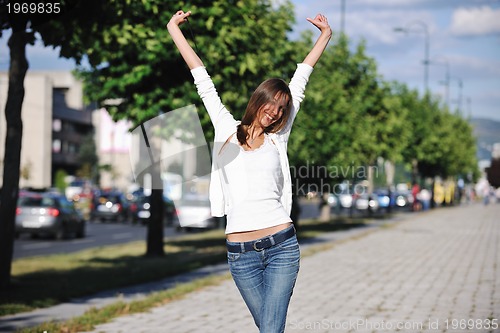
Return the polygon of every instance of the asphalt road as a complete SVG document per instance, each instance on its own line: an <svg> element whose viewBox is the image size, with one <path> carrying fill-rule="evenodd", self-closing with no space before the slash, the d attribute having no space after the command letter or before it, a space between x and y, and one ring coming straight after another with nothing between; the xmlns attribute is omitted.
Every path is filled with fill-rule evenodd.
<svg viewBox="0 0 500 333"><path fill-rule="evenodd" d="M13 259L23 258L44 255L63 253L69 253L91 248L124 243L146 239L147 227L140 225L136 225L116 223L104 223L89 221L86 225L86 236L81 239L77 239L73 238L61 240L56 240L45 237L33 239L28 235L22 235L19 239L15 239ZM300 219L314 218L319 216L319 206L318 201L304 201L300 202L301 210ZM178 232L172 227L167 227L163 230L165 238L175 237L184 233Z"/></svg>
<svg viewBox="0 0 500 333"><path fill-rule="evenodd" d="M117 244L146 239L147 227L140 225L123 224L113 223L101 223L87 222L86 227L86 237L79 239L73 238L61 240L56 240L46 237L31 239L29 235L22 235L19 239L15 239L13 259L43 255L74 252L90 248ZM171 227L166 227L164 230L165 237L174 237L181 234Z"/></svg>

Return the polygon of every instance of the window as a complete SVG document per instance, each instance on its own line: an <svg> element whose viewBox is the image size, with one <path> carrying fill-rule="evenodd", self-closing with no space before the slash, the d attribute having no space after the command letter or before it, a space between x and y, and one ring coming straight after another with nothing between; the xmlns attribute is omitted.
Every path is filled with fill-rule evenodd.
<svg viewBox="0 0 500 333"><path fill-rule="evenodd" d="M52 146L52 152L55 153L61 153L61 140L57 139L55 139L54 141L53 139Z"/></svg>
<svg viewBox="0 0 500 333"><path fill-rule="evenodd" d="M62 128L62 123L61 119L53 119L53 126L52 128L54 132L60 132Z"/></svg>

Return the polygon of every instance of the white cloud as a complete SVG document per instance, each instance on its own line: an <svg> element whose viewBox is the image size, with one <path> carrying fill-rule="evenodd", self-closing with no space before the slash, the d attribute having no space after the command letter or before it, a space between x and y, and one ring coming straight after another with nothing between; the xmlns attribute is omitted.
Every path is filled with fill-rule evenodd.
<svg viewBox="0 0 500 333"><path fill-rule="evenodd" d="M483 7L471 8L459 8L453 12L451 27L451 33L460 36L472 36L494 34L500 34L500 9L493 9L487 6L481 6Z"/></svg>

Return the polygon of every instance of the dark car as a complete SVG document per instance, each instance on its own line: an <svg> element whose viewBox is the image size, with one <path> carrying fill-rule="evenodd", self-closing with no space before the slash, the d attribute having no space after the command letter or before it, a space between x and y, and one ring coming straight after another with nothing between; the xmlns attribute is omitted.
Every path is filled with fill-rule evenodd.
<svg viewBox="0 0 500 333"><path fill-rule="evenodd" d="M150 196L146 196L142 193L134 193L134 199L130 202L129 209L131 218L133 223L137 223L146 224L149 219L151 215L151 211ZM169 199L164 196L163 198L164 208L164 221L165 225L171 225L175 217L175 208L173 202Z"/></svg>
<svg viewBox="0 0 500 333"><path fill-rule="evenodd" d="M128 203L123 193L115 191L98 191L94 197L93 203L91 211L91 219L98 219L102 221L109 221L126 222L129 217Z"/></svg>
<svg viewBox="0 0 500 333"><path fill-rule="evenodd" d="M386 189L378 189L374 191L374 196L375 194L378 200L380 210L390 211L395 205L395 197L394 193Z"/></svg>
<svg viewBox="0 0 500 333"><path fill-rule="evenodd" d="M84 237L85 233L85 221L81 215L77 212L72 202L68 201L64 195L49 193L24 193L18 200L16 212L16 223L15 230L16 236L27 232L33 236L41 234L49 234L58 239L62 239L71 233L80 238Z"/></svg>

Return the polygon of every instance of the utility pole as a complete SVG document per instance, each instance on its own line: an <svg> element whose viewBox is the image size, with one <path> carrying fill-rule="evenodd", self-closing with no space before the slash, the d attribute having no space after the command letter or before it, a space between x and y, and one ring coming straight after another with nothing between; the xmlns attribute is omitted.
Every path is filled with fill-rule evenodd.
<svg viewBox="0 0 500 333"><path fill-rule="evenodd" d="M424 58L423 62L424 66L424 93L428 91L428 87L429 67L430 62L429 58L430 38L427 24L422 21L414 21L410 23L405 27L397 27L393 29L396 32L403 32L407 34L410 33L424 33L425 35L424 54ZM415 25L419 26L422 29L418 30L411 30L411 27Z"/></svg>
<svg viewBox="0 0 500 333"><path fill-rule="evenodd" d="M446 71L445 74L445 79L444 81L440 81L440 85L441 84L445 85L445 98L446 104L449 110L450 108L450 99L449 95L450 83L450 69L449 62L446 58L442 57L439 57L439 60L433 61L435 60L432 60L428 63L431 65L437 65L444 66Z"/></svg>
<svg viewBox="0 0 500 333"><path fill-rule="evenodd" d="M345 0L341 0L341 29L340 29L342 34L344 34L345 30Z"/></svg>

